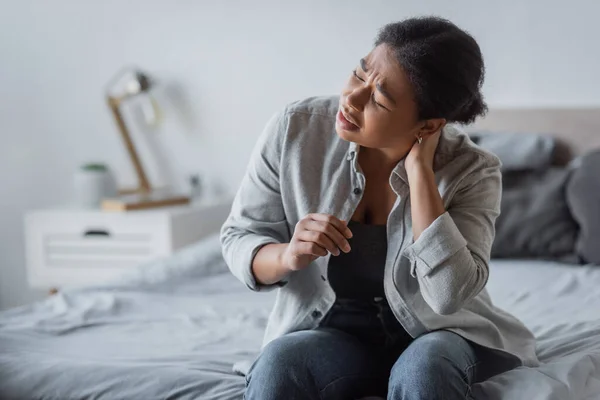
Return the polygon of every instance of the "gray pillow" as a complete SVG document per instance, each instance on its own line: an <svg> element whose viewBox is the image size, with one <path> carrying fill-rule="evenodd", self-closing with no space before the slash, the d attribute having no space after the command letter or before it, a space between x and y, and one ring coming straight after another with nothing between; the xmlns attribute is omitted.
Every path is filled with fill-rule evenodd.
<svg viewBox="0 0 600 400"><path fill-rule="evenodd" d="M556 146L556 140L552 137L548 135L544 135L527 133L495 133L474 133L470 135L471 139L479 146L497 155L503 163L503 171L539 170L548 168L552 164L554 153Z"/></svg>
<svg viewBox="0 0 600 400"><path fill-rule="evenodd" d="M551 259L577 263L578 259L574 255L574 250L578 227L569 210L566 199L566 187L571 172L570 168L552 167L545 170L537 171L507 171L503 173L503 190L501 208L501 213L496 222L496 235L491 254L496 258L528 258Z"/></svg>
<svg viewBox="0 0 600 400"><path fill-rule="evenodd" d="M580 231L576 243L576 252L585 262L589 263L600 264L600 151L596 151L585 155L578 160L578 168L573 174L567 188L567 201L573 216L580 226Z"/></svg>

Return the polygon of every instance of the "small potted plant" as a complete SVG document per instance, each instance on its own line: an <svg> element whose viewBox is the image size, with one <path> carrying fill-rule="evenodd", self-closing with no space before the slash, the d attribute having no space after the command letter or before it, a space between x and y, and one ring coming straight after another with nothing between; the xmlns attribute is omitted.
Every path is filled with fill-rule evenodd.
<svg viewBox="0 0 600 400"><path fill-rule="evenodd" d="M106 164L100 163L86 163L79 168L74 175L74 191L75 201L78 206L85 208L99 208L101 201L105 198L115 197L117 194L117 184L114 176Z"/></svg>

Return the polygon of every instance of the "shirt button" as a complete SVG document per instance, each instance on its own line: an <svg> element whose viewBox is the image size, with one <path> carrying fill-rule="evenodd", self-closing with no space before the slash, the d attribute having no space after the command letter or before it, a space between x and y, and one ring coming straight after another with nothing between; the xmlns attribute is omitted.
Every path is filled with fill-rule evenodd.
<svg viewBox="0 0 600 400"><path fill-rule="evenodd" d="M322 313L318 310L314 310L312 313L312 317L316 319L321 317L322 315Z"/></svg>
<svg viewBox="0 0 600 400"><path fill-rule="evenodd" d="M357 187L353 189L353 193L356 195L358 195L362 193L362 190L359 188Z"/></svg>

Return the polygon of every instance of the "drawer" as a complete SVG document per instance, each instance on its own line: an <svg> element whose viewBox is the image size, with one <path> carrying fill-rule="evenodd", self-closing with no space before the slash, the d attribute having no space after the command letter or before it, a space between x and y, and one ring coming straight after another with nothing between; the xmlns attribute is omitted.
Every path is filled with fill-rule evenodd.
<svg viewBox="0 0 600 400"><path fill-rule="evenodd" d="M152 234L114 234L105 229L87 231L82 234L50 233L43 235L42 240L44 258L43 263L50 267L72 267L76 268L82 265L99 267L103 266L118 267L126 267L143 262L156 255L156 249L153 245Z"/></svg>
<svg viewBox="0 0 600 400"><path fill-rule="evenodd" d="M31 286L43 288L94 285L110 280L118 279L126 270L156 259L170 256L174 251L197 242L209 234L218 233L230 210L231 201L225 198L215 202L176 207L124 212L106 212L95 210L56 209L32 211L25 215L25 235L28 281Z"/></svg>
<svg viewBox="0 0 600 400"><path fill-rule="evenodd" d="M119 274L123 269L135 267L142 263L171 253L170 222L164 215L109 213L102 214L82 211L63 214L55 212L49 213L34 213L27 216L25 226L27 250L28 276L31 286L45 286L67 282L74 285L92 282L99 283Z"/></svg>

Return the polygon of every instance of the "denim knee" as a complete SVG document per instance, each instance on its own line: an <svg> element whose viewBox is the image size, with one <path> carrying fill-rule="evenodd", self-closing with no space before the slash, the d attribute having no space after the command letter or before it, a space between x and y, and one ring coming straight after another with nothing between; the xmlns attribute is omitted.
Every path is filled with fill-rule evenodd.
<svg viewBox="0 0 600 400"><path fill-rule="evenodd" d="M429 398L433 399L442 398L447 399L459 397L454 394L464 396L468 389L469 378L466 374L476 360L473 352L468 343L461 337L451 332L441 331L427 334L414 341L402 354L394 365L390 373L389 386L390 398L395 399Z"/></svg>
<svg viewBox="0 0 600 400"><path fill-rule="evenodd" d="M281 337L267 344L250 370L247 378L265 376L269 377L269 379L273 379L280 375L284 376L292 367L298 365L295 359L298 354L298 342L293 339L292 335Z"/></svg>
<svg viewBox="0 0 600 400"><path fill-rule="evenodd" d="M245 399L259 399L263 400L289 398L295 398L298 390L303 391L310 387L310 380L307 375L307 370L304 366L304 356L302 352L302 336L308 332L295 332L281 337L268 344L263 350L246 377L247 388Z"/></svg>

